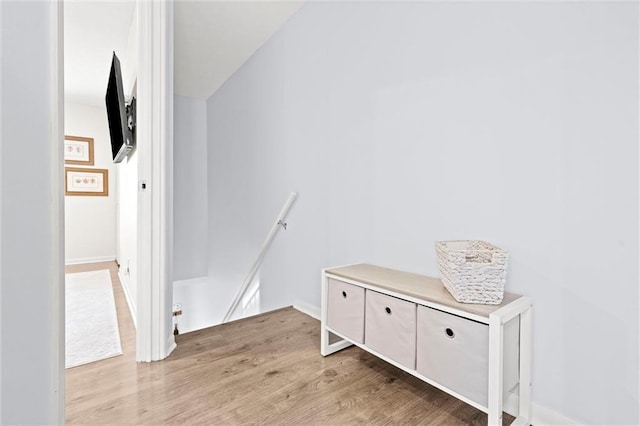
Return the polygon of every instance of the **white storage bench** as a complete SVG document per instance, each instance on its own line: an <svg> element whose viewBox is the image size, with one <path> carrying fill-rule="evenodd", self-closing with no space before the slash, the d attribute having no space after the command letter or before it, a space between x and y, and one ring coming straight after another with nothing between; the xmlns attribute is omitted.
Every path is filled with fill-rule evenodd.
<svg viewBox="0 0 640 426"><path fill-rule="evenodd" d="M354 344L403 370L477 408L488 414L488 424L502 425L503 400L510 391L518 389L518 415L513 424L529 424L531 379L531 302L529 298L507 293L499 306L457 303L438 279L366 264L324 269L322 273L321 351L324 357ZM342 340L330 339L330 333Z"/></svg>

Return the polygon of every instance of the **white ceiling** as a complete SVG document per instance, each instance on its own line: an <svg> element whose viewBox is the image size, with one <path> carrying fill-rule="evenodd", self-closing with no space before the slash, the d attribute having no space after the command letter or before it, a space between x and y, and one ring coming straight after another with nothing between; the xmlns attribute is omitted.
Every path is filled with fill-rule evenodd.
<svg viewBox="0 0 640 426"><path fill-rule="evenodd" d="M204 99L208 98L298 10L303 0L276 1L270 0L235 0L221 1L217 0L197 1L178 0L175 4L174 75L174 89L176 94ZM108 1L88 0L67 0L64 7L65 31L65 97L67 101L91 105L103 105L112 52L116 52L121 61L125 58L128 35L135 10L135 2L131 0Z"/></svg>
<svg viewBox="0 0 640 426"><path fill-rule="evenodd" d="M302 6L302 1L263 1L178 1L175 6L175 49L174 53L175 71L175 93L198 98L207 98L214 92L290 18Z"/></svg>
<svg viewBox="0 0 640 426"><path fill-rule="evenodd" d="M128 36L135 9L135 1L113 1L109 2L90 0L65 1L64 10L64 40L65 100L82 104L95 105L104 105L104 100L110 68L112 52L116 52L121 61L125 55Z"/></svg>

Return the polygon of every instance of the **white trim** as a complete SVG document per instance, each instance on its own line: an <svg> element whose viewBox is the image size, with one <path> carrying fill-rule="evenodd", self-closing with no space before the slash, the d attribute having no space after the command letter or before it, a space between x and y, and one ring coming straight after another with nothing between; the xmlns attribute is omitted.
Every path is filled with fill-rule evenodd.
<svg viewBox="0 0 640 426"><path fill-rule="evenodd" d="M51 147L51 230L52 234L51 259L51 273L53 290L51 301L51 368L53 392L53 416L58 424L64 424L65 418L65 308L64 231L64 197L63 184L64 180L63 151L64 129L64 42L63 1L50 2L50 91Z"/></svg>
<svg viewBox="0 0 640 426"><path fill-rule="evenodd" d="M177 288L184 287L188 287L194 284L200 284L207 281L208 280L208 276L203 276L201 277L191 278L183 280L173 281L173 286L174 288L179 287Z"/></svg>
<svg viewBox="0 0 640 426"><path fill-rule="evenodd" d="M134 326L137 330L137 321L136 306L131 296L129 286L129 282L121 272L122 271L118 271L118 278L121 286L125 295L125 298L127 302Z"/></svg>
<svg viewBox="0 0 640 426"><path fill-rule="evenodd" d="M97 263L102 262L115 261L116 259L115 255L110 256L95 257L87 258L82 258L68 259L65 261L65 265L75 265L82 264Z"/></svg>
<svg viewBox="0 0 640 426"><path fill-rule="evenodd" d="M172 334L171 333L171 338L167 339L166 344L165 342L167 349L168 353L167 356L175 349L177 348L177 344L176 344L174 335Z"/></svg>
<svg viewBox="0 0 640 426"><path fill-rule="evenodd" d="M569 426L580 425L580 423L561 414L553 410L532 402L531 405L531 417L528 424L551 426ZM503 410L509 414L515 416L518 411L519 401L517 389L505 395Z"/></svg>
<svg viewBox="0 0 640 426"><path fill-rule="evenodd" d="M176 346L172 330L172 284L170 280L172 269L172 236L173 87L173 2L137 2L138 32L138 71L137 86L138 100L137 123L138 179L146 183L146 189L138 189L138 250L137 313L138 329L136 343L136 361L147 362L165 359Z"/></svg>
<svg viewBox="0 0 640 426"><path fill-rule="evenodd" d="M3 241L2 236L2 198L1 194L2 188L2 175L0 172L0 241ZM2 99L2 66L1 62L2 58L2 52L0 52L0 99ZM0 386L0 423L3 417L2 414L3 410L2 386ZM2 107L2 102L0 102L0 138L2 138L2 124L3 120ZM0 243L0 285L2 280L2 246ZM2 352L0 349L0 384L2 381ZM0 318L2 318L2 291L0 291ZM2 148L3 144L0 144L0 165L2 165ZM0 4L0 24L2 21L2 4ZM2 46L2 31L0 31L0 46ZM58 305L53 309L59 310ZM1 341L1 335L0 337L0 343Z"/></svg>
<svg viewBox="0 0 640 426"><path fill-rule="evenodd" d="M174 1L162 1L156 9L157 25L154 25L154 39L158 40L157 64L158 76L159 110L158 115L154 117L154 125L159 131L159 149L154 151L154 180L160 183L160 187L156 188L155 198L157 202L154 206L154 215L158 215L157 224L154 228L157 244L157 252L154 258L154 267L155 271L153 283L157 283L158 303L158 309L155 323L159 325L159 341L163 343L158 349L158 359L165 359L176 347L173 331L173 289L172 285L173 265L173 114L174 97L173 86L174 74L173 50L174 36L173 30L174 16ZM165 335L165 341L160 340Z"/></svg>
<svg viewBox="0 0 640 426"><path fill-rule="evenodd" d="M531 409L532 412L531 423L537 425L545 425L549 426L553 425L564 426L580 425L580 423L541 405L533 403Z"/></svg>
<svg viewBox="0 0 640 426"><path fill-rule="evenodd" d="M138 157L138 190L137 205L138 251L137 306L136 361L141 362L148 362L152 360L152 351L151 346L153 325L151 315L152 306L151 261L151 200L150 187L154 184L150 181L151 155L153 94L152 81L152 2L137 2L138 47L137 108L136 139L136 149ZM140 184L143 180L147 182L147 189L142 191Z"/></svg>
<svg viewBox="0 0 640 426"><path fill-rule="evenodd" d="M293 306L293 308L319 321L321 320L321 312L320 308L302 301L300 300L295 300Z"/></svg>

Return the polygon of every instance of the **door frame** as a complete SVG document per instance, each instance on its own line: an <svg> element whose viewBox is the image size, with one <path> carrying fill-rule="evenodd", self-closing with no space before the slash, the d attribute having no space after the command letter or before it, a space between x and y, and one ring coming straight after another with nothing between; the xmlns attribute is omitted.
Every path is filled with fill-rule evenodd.
<svg viewBox="0 0 640 426"><path fill-rule="evenodd" d="M51 247L52 306L51 313L51 381L53 385L52 414L58 424L64 424L65 420L65 245L64 202L64 156L63 152L64 132L64 11L62 1L51 1L50 6L50 81L51 153L50 165L51 175L50 181L52 198L51 229L52 234Z"/></svg>
<svg viewBox="0 0 640 426"><path fill-rule="evenodd" d="M138 126L139 158L139 184L146 182L146 190L138 190L138 228L144 231L138 233L138 256L139 268L137 305L136 360L149 362L166 358L176 346L171 327L172 292L173 176L173 1L151 2L137 0L139 41L138 60L138 110L143 122ZM53 385L52 409L57 424L65 424L65 327L64 180L63 147L64 129L64 0L50 1L50 80L51 136L52 146L57 148L51 150L51 188L53 211L51 220L52 236L52 259L51 270L53 287L51 333L51 372Z"/></svg>
<svg viewBox="0 0 640 426"><path fill-rule="evenodd" d="M136 133L138 158L138 256L137 307L136 360L140 362L156 361L166 358L176 346L172 330L172 305L173 293L172 276L173 248L172 244L173 226L173 1L155 2L137 1L138 32L137 121Z"/></svg>

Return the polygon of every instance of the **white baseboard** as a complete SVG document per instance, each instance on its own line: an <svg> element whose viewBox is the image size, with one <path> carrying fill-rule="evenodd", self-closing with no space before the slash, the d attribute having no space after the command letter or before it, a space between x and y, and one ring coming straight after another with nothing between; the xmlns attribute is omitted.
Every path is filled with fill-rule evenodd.
<svg viewBox="0 0 640 426"><path fill-rule="evenodd" d="M110 256L94 257L89 258L85 258L65 259L65 265L75 265L80 264L95 263L111 261L115 261L116 258L115 255Z"/></svg>
<svg viewBox="0 0 640 426"><path fill-rule="evenodd" d="M172 335L171 335L167 342L166 349L167 347L167 353L166 353L164 358L163 359L169 356L177 347L177 345L175 341L175 337Z"/></svg>
<svg viewBox="0 0 640 426"><path fill-rule="evenodd" d="M548 408L542 406L532 401L531 408L531 419L528 421L533 425L556 426L569 426L580 425L580 423L566 417ZM507 413L517 418L519 399L517 393L517 385L515 390L511 392L505 397L503 404L503 410Z"/></svg>
<svg viewBox="0 0 640 426"><path fill-rule="evenodd" d="M315 319L320 320L321 318L320 308L299 300L295 300L293 306L293 308L305 314L310 316Z"/></svg>
<svg viewBox="0 0 640 426"><path fill-rule="evenodd" d="M195 284L199 284L206 283L208 279L208 276L201 276L203 277L199 277L187 279L183 280L173 281L173 287L180 287L189 286Z"/></svg>
<svg viewBox="0 0 640 426"><path fill-rule="evenodd" d="M122 273L118 270L118 275L121 286L125 295L126 300L128 305L134 326L137 330L137 321L136 308L131 296L129 289L129 283L124 277Z"/></svg>
<svg viewBox="0 0 640 426"><path fill-rule="evenodd" d="M531 423L534 425L550 425L567 426L580 425L580 423L576 421L554 411L550 409L535 403L532 403L532 416Z"/></svg>

